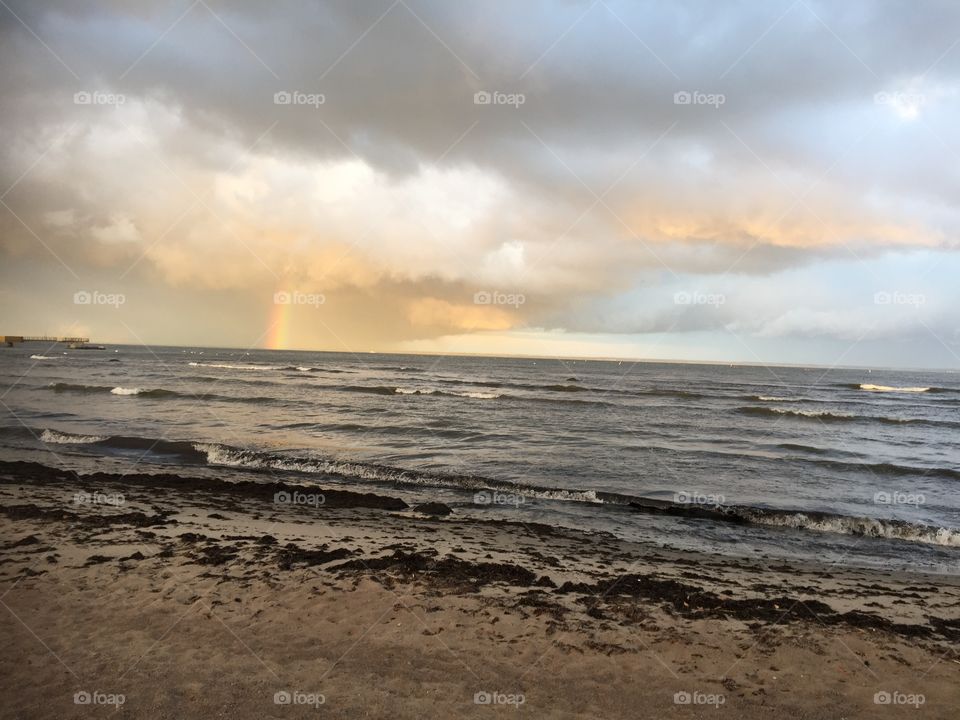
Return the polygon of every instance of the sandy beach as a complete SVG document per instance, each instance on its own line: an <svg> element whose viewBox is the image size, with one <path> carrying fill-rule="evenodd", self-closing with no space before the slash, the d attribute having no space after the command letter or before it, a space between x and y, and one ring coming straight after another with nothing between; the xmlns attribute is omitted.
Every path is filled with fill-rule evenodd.
<svg viewBox="0 0 960 720"><path fill-rule="evenodd" d="M2 659L3 718L92 717L115 711L136 718L247 717L485 717L504 712L554 718L770 717L778 714L801 718L953 717L960 702L960 581L955 577L915 575L691 555L540 525L462 520L442 506L415 509L385 495L265 483L228 483L170 475L79 475L30 463L0 464L2 627L8 645Z"/></svg>

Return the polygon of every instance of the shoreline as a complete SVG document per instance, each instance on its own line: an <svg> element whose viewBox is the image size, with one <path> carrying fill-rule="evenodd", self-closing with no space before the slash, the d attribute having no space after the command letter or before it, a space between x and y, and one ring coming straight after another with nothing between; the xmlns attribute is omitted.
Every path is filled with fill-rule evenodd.
<svg viewBox="0 0 960 720"><path fill-rule="evenodd" d="M416 717L429 714L485 717L497 703L539 717L689 717L696 711L750 718L770 715L771 708L805 717L871 717L915 710L915 705L877 708L876 693L923 696L925 717L949 717L960 701L960 576L862 569L673 551L603 535L516 521L459 518L439 504L415 509L389 495L282 483L230 482L170 474L78 474L33 463L2 462L0 468L0 576L5 632L16 650L3 659L3 696L15 717L81 716L104 709L73 704L74 692L124 694L123 712L134 717L171 717L229 709L233 717L280 717L316 709L274 703L274 694L288 692L292 701L322 695L324 716ZM296 505L274 502L275 492L321 494L323 502Z"/></svg>

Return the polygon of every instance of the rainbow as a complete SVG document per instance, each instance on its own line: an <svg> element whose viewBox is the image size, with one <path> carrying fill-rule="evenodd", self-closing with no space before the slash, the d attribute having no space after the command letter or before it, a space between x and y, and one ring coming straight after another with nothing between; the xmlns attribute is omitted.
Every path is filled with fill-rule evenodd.
<svg viewBox="0 0 960 720"><path fill-rule="evenodd" d="M266 338L265 347L268 349L287 349L290 341L290 335L291 317L294 305L274 302L270 315L268 327L265 334Z"/></svg>

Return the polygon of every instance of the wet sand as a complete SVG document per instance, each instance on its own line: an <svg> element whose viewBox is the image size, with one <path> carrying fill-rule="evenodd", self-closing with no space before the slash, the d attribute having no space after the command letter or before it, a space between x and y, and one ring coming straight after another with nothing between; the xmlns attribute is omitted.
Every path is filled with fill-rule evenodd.
<svg viewBox="0 0 960 720"><path fill-rule="evenodd" d="M359 493L314 487L253 483L236 484L169 475L78 475L28 463L0 463L0 624L6 643L0 661L0 715L13 718L93 717L115 712L135 718L486 717L506 713L552 718L795 717L801 718L956 717L960 696L960 578L694 555L541 525L465 520L441 506L415 509L386 493Z"/></svg>

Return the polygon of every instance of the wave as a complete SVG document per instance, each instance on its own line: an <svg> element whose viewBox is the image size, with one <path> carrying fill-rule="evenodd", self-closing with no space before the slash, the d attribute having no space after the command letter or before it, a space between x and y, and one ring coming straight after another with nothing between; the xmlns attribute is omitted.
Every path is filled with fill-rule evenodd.
<svg viewBox="0 0 960 720"><path fill-rule="evenodd" d="M929 392L932 388L928 387L895 387L870 384L862 384L858 387L862 390L877 392L915 393Z"/></svg>
<svg viewBox="0 0 960 720"><path fill-rule="evenodd" d="M189 365L193 367L202 367L251 371L275 371L284 369L286 366L261 365L222 363L207 363L190 361Z"/></svg>
<svg viewBox="0 0 960 720"><path fill-rule="evenodd" d="M595 393L601 396L609 394L618 395L693 398L704 398L710 396L695 392L675 389L652 389L640 391L612 390L565 384L545 384L503 383L479 380L473 381L445 378L437 378L436 382L449 385L468 386L497 389L517 389L527 391L545 391L551 394L562 394ZM386 386L360 386L350 385L339 388L344 391L383 395L442 395L486 399L493 399L501 397L510 397L517 400L558 401L554 398L536 398L525 395L510 395L488 391L473 390L461 392L434 388L410 388ZM577 401L565 398L562 402L579 402L602 405L612 405L612 403L599 400L589 401Z"/></svg>
<svg viewBox="0 0 960 720"><path fill-rule="evenodd" d="M186 400L249 403L257 403L261 404L275 402L276 398L263 396L259 397L246 396L242 397L223 395L212 393L198 393L180 392L161 388L147 389L138 387L128 388L120 386L87 385L66 383L51 383L47 387L58 393L74 393L87 394L98 393L149 399L182 399Z"/></svg>
<svg viewBox="0 0 960 720"><path fill-rule="evenodd" d="M298 457L207 442L174 441L122 436L107 437L66 433L45 428L40 437L47 442L66 444L87 444L113 451L135 451L184 464L228 467L251 471L284 471L379 483L447 488L473 494L476 508L492 503L521 505L531 498L620 508L640 512L725 522L914 542L941 546L960 547L960 530L899 520L847 515L826 512L729 504L709 504L687 503L605 491L551 487L496 480L488 477L449 474L431 471L417 471L372 463L347 461L321 457ZM914 472L919 469L879 464L869 466L875 472ZM847 463L812 460L825 465L851 465Z"/></svg>
<svg viewBox="0 0 960 720"><path fill-rule="evenodd" d="M842 383L837 386L848 389L867 391L875 393L928 393L932 394L951 393L960 393L960 389L934 386L925 387L923 386L906 386L902 387L865 383Z"/></svg>
<svg viewBox="0 0 960 720"><path fill-rule="evenodd" d="M899 418L884 416L858 415L825 411L797 410L783 408L747 406L738 408L738 412L742 414L764 417L775 416L787 416L802 419L818 420L824 422L847 422L876 423L899 426L908 425L918 425L941 428L960 428L960 421L938 420L919 418Z"/></svg>
<svg viewBox="0 0 960 720"><path fill-rule="evenodd" d="M143 393L152 392L139 388L133 388L115 387L110 390L111 394L124 396L133 395L139 395Z"/></svg>
<svg viewBox="0 0 960 720"><path fill-rule="evenodd" d="M773 396L753 395L748 397L748 399L757 401L768 402L794 402L803 401L805 398L796 398Z"/></svg>
<svg viewBox="0 0 960 720"><path fill-rule="evenodd" d="M114 452L136 451L143 456L153 456L154 459L172 461L182 464L193 465L201 465L206 463L206 454L198 450L193 442L146 438L131 436L100 436L69 433L52 429L43 429L39 438L46 443L62 444L91 445L109 453Z"/></svg>
<svg viewBox="0 0 960 720"><path fill-rule="evenodd" d="M588 392L592 389L579 385L559 384L552 384L554 385L530 386L531 388L546 390L554 392Z"/></svg>
<svg viewBox="0 0 960 720"><path fill-rule="evenodd" d="M581 384L579 380L571 377L564 383L551 383L547 384L499 381L480 379L465 379L441 376L437 376L430 381L450 385L458 385L504 389L515 389L525 391L544 391L550 393L594 393L601 396L607 395L637 397L671 397L693 399L716 397L722 396L710 395L695 391L672 388L649 388L638 390L633 390L618 388L593 387Z"/></svg>
<svg viewBox="0 0 960 720"><path fill-rule="evenodd" d="M109 386L85 385L59 382L57 383L50 383L47 387L55 392L60 393L64 392L85 393L110 392L113 388Z"/></svg>
<svg viewBox="0 0 960 720"><path fill-rule="evenodd" d="M876 463L856 462L850 463L836 460L820 459L811 459L804 461L812 464L828 468L842 470L865 470L874 475L891 476L918 476L934 476L960 480L960 470L954 468L909 466L892 463Z"/></svg>
<svg viewBox="0 0 960 720"><path fill-rule="evenodd" d="M61 359L66 356L48 356L40 354L32 354L29 359L40 360L56 360Z"/></svg>
<svg viewBox="0 0 960 720"><path fill-rule="evenodd" d="M56 444L89 444L101 442L108 439L104 436L75 434L48 429L44 429L40 435L40 440L47 443Z"/></svg>
<svg viewBox="0 0 960 720"><path fill-rule="evenodd" d="M289 365L266 365L248 364L200 362L192 361L187 364L192 367L199 367L248 371L264 371L262 372L292 371L304 373L346 373L351 371L341 369L327 368L323 368L311 366Z"/></svg>
<svg viewBox="0 0 960 720"><path fill-rule="evenodd" d="M761 407L750 406L738 408L737 412L748 415L761 416L786 416L816 420L827 422L846 422L857 421L863 418L858 416L841 413L833 413L825 411L799 410L794 410L782 408Z"/></svg>
<svg viewBox="0 0 960 720"><path fill-rule="evenodd" d="M503 396L498 393L479 391L464 391L460 392L448 390L442 390L431 388L410 388L383 386L345 386L337 389L349 392L383 395L428 395L454 397L462 397L476 399L496 399Z"/></svg>
<svg viewBox="0 0 960 720"><path fill-rule="evenodd" d="M960 530L914 523L901 520L851 516L822 512L806 512L735 506L724 509L737 520L759 525L790 528L798 530L813 531L882 539L897 540L952 547L960 547Z"/></svg>
<svg viewBox="0 0 960 720"><path fill-rule="evenodd" d="M194 443L195 450L205 453L207 464L255 470L270 470L332 475L361 480L394 484L439 487L466 491L507 494L517 497L534 497L600 504L611 501L623 505L629 503L629 497L598 491L571 490L502 482L483 477L415 471L371 463L345 461L327 458L313 458L293 457L252 450L242 449L215 443Z"/></svg>
<svg viewBox="0 0 960 720"><path fill-rule="evenodd" d="M776 446L781 449L808 453L820 455L825 455L835 451L828 450L823 448L794 443L781 443Z"/></svg>

